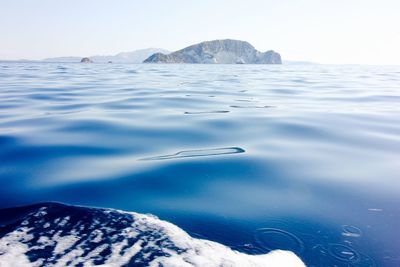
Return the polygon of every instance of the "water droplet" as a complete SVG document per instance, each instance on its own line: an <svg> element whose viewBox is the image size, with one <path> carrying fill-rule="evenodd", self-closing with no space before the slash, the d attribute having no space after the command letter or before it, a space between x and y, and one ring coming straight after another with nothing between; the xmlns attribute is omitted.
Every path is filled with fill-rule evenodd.
<svg viewBox="0 0 400 267"><path fill-rule="evenodd" d="M359 261L360 257L358 253L353 249L352 248L345 245L339 244L330 244L328 250L330 255L336 259L341 261L354 263Z"/></svg>
<svg viewBox="0 0 400 267"><path fill-rule="evenodd" d="M362 235L362 231L358 228L354 226L348 225L343 225L342 227L343 231L342 235L348 237L360 237Z"/></svg>
<svg viewBox="0 0 400 267"><path fill-rule="evenodd" d="M356 267L376 267L377 265L374 260L370 257L366 255L362 254L360 254L360 260L357 262L353 264L351 262L349 266Z"/></svg>
<svg viewBox="0 0 400 267"><path fill-rule="evenodd" d="M376 208L369 208L368 211L375 212L382 212L383 210L384 209Z"/></svg>

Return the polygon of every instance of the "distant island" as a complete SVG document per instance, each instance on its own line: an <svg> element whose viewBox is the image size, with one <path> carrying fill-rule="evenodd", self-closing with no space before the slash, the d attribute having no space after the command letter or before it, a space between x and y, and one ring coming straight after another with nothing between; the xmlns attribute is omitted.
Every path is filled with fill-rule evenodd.
<svg viewBox="0 0 400 267"><path fill-rule="evenodd" d="M301 65L320 64L314 62L304 61L282 60L280 54L272 50L263 53L255 49L249 42L229 39L221 40L208 41L193 45L177 51L173 52L160 48L149 48L136 50L127 52L123 52L113 55L73 56L56 57L37 60L22 59L18 60L0 60L0 62L38 62L61 63L127 63L133 64L148 63L175 63L220 64L274 64L297 65Z"/></svg>
<svg viewBox="0 0 400 267"><path fill-rule="evenodd" d="M85 57L72 56L70 57L62 57L48 58L41 60L45 62L70 63L75 63L80 62L84 58L88 58L91 62L96 63L129 63L136 64L141 63L147 58L151 55L155 53L170 53L167 50L159 48L146 48L148 49L143 49L127 52L122 52L115 55L96 55Z"/></svg>
<svg viewBox="0 0 400 267"><path fill-rule="evenodd" d="M82 58L80 62L83 63L92 63L93 62L90 58L86 57Z"/></svg>
<svg viewBox="0 0 400 267"><path fill-rule="evenodd" d="M143 61L143 63L181 63L204 64L282 64L282 60L280 54L271 50L263 53L257 50L248 42L238 40L227 39L223 40L215 40L202 42L168 54L158 52L152 55Z"/></svg>

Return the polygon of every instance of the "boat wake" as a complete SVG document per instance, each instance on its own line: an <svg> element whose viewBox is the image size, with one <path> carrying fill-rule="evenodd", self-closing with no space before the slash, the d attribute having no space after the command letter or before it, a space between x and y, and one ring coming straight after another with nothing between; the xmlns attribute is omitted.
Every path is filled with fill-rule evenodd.
<svg viewBox="0 0 400 267"><path fill-rule="evenodd" d="M264 255L249 255L235 251L221 244L211 241L193 238L177 226L150 215L107 209L80 207L54 203L45 203L30 206L6 209L0 210L0 266L103 266L272 266L305 266L293 252L277 250Z"/></svg>

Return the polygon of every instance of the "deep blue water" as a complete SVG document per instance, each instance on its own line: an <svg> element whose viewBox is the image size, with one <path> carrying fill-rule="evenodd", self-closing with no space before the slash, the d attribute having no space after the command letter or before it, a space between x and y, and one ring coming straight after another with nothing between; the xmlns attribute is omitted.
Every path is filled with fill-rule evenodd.
<svg viewBox="0 0 400 267"><path fill-rule="evenodd" d="M56 201L70 204L112 208L154 214L181 227L193 236L216 241L240 251L252 254L261 254L277 248L294 251L309 266L400 266L400 67L307 65L301 66L247 65L164 65L0 63L0 207L4 208L41 202Z"/></svg>

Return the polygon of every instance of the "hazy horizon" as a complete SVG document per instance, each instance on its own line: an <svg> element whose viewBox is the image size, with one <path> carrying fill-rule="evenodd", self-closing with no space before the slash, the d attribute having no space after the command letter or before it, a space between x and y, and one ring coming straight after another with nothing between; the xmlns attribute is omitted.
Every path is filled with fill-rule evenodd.
<svg viewBox="0 0 400 267"><path fill-rule="evenodd" d="M400 64L400 29L400 17L396 14L400 7L400 3L393 0L384 0L379 2L372 0L363 1L359 0L349 1L340 0L328 3L315 0L293 0L277 3L270 1L252 0L244 2L238 0L230 1L226 0L215 2L208 0L200 2L186 2L175 0L168 0L161 3L154 1L141 2L124 0L120 1L95 0L81 1L57 1L45 0L38 2L24 0L2 1L0 5L0 35L3 39L0 43L0 60L40 60L45 58L73 56L113 55L118 53L154 47L174 51L199 42L218 39L234 39L247 41L260 51L274 50L280 53L285 60L307 61L330 64L351 64L396 65Z"/></svg>

